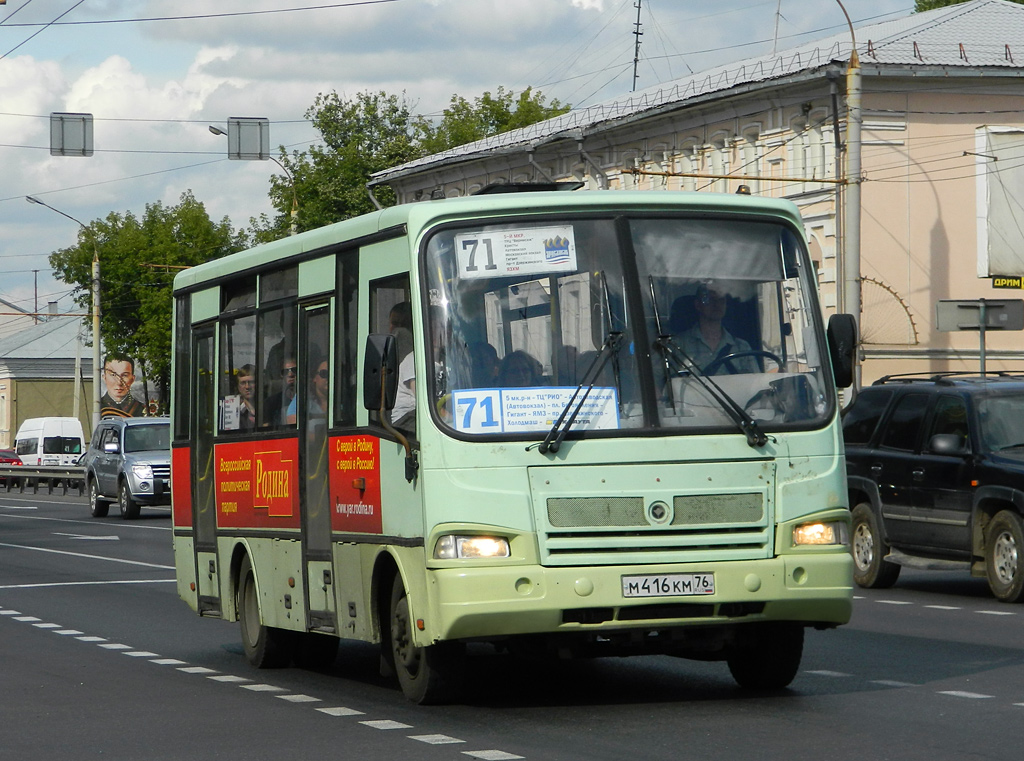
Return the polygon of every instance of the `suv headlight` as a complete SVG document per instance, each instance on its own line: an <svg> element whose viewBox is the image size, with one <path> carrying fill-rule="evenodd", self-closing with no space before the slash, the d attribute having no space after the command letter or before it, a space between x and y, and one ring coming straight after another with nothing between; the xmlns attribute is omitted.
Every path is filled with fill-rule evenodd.
<svg viewBox="0 0 1024 761"><path fill-rule="evenodd" d="M834 545L849 545L848 531L846 523L839 521L817 521L798 525L793 528L792 540L794 546L802 546L815 545L819 546Z"/></svg>
<svg viewBox="0 0 1024 761"><path fill-rule="evenodd" d="M152 466L148 465L133 465L132 470L133 474L137 480L151 480L153 476Z"/></svg>
<svg viewBox="0 0 1024 761"><path fill-rule="evenodd" d="M435 545L433 556L435 559L500 558L510 557L510 547L507 539L502 537L475 535L446 535L439 537Z"/></svg>

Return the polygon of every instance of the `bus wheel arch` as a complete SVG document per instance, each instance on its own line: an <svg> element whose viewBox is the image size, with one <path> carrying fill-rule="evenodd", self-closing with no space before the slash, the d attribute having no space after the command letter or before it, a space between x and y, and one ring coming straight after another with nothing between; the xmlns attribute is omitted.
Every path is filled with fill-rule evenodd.
<svg viewBox="0 0 1024 761"><path fill-rule="evenodd" d="M245 553L239 567L238 581L235 604L237 610L242 642L246 657L250 664L257 668L278 668L290 665L292 650L289 638L290 632L263 624L261 611L260 598L254 569L248 553Z"/></svg>

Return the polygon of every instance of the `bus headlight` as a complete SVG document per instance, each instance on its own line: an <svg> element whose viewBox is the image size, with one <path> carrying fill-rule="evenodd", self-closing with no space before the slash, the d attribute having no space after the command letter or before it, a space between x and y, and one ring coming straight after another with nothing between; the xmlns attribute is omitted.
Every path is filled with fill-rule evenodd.
<svg viewBox="0 0 1024 761"><path fill-rule="evenodd" d="M435 545L433 556L436 559L493 558L502 558L510 556L510 547L507 539L501 537L472 535L444 535L439 538Z"/></svg>
<svg viewBox="0 0 1024 761"><path fill-rule="evenodd" d="M847 545L849 541L848 533L846 524L842 522L819 522L795 525L792 537L794 546L819 545Z"/></svg>

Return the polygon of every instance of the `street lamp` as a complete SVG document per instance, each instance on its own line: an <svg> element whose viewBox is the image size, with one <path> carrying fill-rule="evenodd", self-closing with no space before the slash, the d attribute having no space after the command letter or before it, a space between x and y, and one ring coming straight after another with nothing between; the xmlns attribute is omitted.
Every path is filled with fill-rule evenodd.
<svg viewBox="0 0 1024 761"><path fill-rule="evenodd" d="M101 405L102 357L100 326L100 269L95 235L88 226L72 216L52 206L33 196L25 196L26 200L33 204L41 205L67 218L76 223L87 232L92 240L94 254L92 264L92 296L93 364L93 402L92 428L94 432L99 423ZM75 382L75 393L77 399L78 389L78 378Z"/></svg>
<svg viewBox="0 0 1024 761"><path fill-rule="evenodd" d="M297 196L294 178L292 174L284 164L272 156L267 155L266 158L268 158L278 165L285 174L289 182L292 195L292 205L290 216L289 235L293 235L297 234L297 219L299 206ZM229 135L226 131L214 125L209 125L208 129L213 135L225 136Z"/></svg>

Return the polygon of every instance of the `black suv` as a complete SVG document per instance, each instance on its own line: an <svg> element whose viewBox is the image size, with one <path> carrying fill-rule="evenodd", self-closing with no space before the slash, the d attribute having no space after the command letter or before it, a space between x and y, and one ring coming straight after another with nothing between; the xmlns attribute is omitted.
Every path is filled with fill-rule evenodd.
<svg viewBox="0 0 1024 761"><path fill-rule="evenodd" d="M853 511L854 578L861 587L884 588L895 583L902 565L942 566L934 561L964 561L970 563L971 575L985 577L995 597L1005 602L1018 602L1024 593L1024 375L943 373L930 375L910 374L885 376L861 391L843 417L850 501Z"/></svg>

